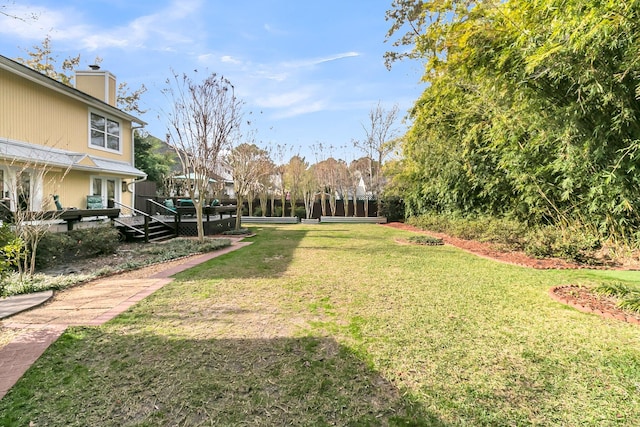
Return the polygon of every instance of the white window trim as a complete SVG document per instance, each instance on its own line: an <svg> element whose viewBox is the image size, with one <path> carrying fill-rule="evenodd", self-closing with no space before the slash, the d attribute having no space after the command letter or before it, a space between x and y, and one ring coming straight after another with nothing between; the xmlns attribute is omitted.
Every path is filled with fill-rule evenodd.
<svg viewBox="0 0 640 427"><path fill-rule="evenodd" d="M88 130L87 139L88 147L92 149L103 151L111 153L123 154L123 122L120 120L101 111L93 109L89 109L88 116ZM91 122L91 115L93 114L98 115L107 119L118 123L119 127L119 139L118 150L110 149L106 147L97 146L92 144L91 133L92 129Z"/></svg>
<svg viewBox="0 0 640 427"><path fill-rule="evenodd" d="M109 180L115 181L115 190L114 199L117 203L122 201L122 189L121 191L122 183L122 179L117 177L102 175L90 175L89 188L87 195L93 195L93 187L94 179L101 179L103 187L101 196L102 196L103 205L105 208L108 204L106 189L106 181Z"/></svg>
<svg viewBox="0 0 640 427"><path fill-rule="evenodd" d="M30 178L30 197L28 210L38 211L43 209L43 177L37 174L35 170L30 168L24 169L12 167L4 168L5 190L9 192L9 197L12 211L18 209L18 174L21 172L29 174ZM4 190L2 195L4 196Z"/></svg>
<svg viewBox="0 0 640 427"><path fill-rule="evenodd" d="M0 185L0 199L10 198L9 174L9 169L0 165L0 171L2 171L3 178L2 185Z"/></svg>

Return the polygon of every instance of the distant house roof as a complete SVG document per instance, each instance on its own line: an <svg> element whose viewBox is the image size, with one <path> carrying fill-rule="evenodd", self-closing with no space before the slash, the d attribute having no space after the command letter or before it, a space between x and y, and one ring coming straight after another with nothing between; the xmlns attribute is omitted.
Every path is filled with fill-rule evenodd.
<svg viewBox="0 0 640 427"><path fill-rule="evenodd" d="M77 89L62 83L8 58L0 55L0 69L4 69L14 74L58 92L82 102L95 108L103 110L116 117L129 121L137 123L144 126L147 123L140 119L102 101Z"/></svg>
<svg viewBox="0 0 640 427"><path fill-rule="evenodd" d="M94 171L97 173L106 173L119 174L137 177L145 177L146 173L134 167L127 163L93 156L83 153L78 153L49 147L23 143L0 138L0 157L6 157L11 158L17 161L43 163L53 167L68 168L75 170Z"/></svg>

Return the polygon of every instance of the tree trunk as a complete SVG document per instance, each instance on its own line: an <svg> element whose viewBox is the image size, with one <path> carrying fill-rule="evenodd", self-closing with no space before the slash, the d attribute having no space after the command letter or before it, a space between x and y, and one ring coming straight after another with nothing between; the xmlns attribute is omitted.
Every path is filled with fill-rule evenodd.
<svg viewBox="0 0 640 427"><path fill-rule="evenodd" d="M241 221L243 206L244 201L243 200L242 196L241 196L237 194L236 219L235 229L238 230L241 228Z"/></svg>
<svg viewBox="0 0 640 427"><path fill-rule="evenodd" d="M266 217L267 205L267 194L265 193L260 193L260 195L259 200L262 213L262 217Z"/></svg>
<svg viewBox="0 0 640 427"><path fill-rule="evenodd" d="M196 213L197 229L198 239L199 243L204 241L204 235L203 212L203 207L200 199L196 199L198 200L193 200Z"/></svg>
<svg viewBox="0 0 640 427"><path fill-rule="evenodd" d="M324 216L326 216L326 194L327 193L323 192L321 194L321 214Z"/></svg>
<svg viewBox="0 0 640 427"><path fill-rule="evenodd" d="M275 216L275 193L272 193L271 196L271 207L270 216L273 217Z"/></svg>

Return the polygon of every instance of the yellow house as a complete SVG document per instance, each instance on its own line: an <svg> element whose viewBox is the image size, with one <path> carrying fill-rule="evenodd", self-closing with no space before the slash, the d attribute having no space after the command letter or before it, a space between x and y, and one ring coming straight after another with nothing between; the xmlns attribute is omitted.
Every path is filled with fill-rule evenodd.
<svg viewBox="0 0 640 427"><path fill-rule="evenodd" d="M58 194L60 203L65 208L87 209L87 199L100 200L105 208L111 199L130 207L134 205L134 181L144 179L147 175L134 167L133 146L133 131L147 124L116 107L116 80L114 75L98 68L76 72L74 89L16 62L0 55L0 199L13 210L22 209L33 211L56 210L53 196Z"/></svg>

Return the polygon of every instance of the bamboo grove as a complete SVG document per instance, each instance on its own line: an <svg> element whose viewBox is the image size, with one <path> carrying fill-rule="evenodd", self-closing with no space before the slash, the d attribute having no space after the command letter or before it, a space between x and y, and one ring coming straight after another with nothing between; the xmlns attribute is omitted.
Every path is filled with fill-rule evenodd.
<svg viewBox="0 0 640 427"><path fill-rule="evenodd" d="M386 15L392 25L387 38L394 41L394 52L387 53L388 65L405 57L423 61L426 88L410 112L411 127L402 140L402 156L393 188L401 189L409 216L434 212L466 216L483 215L515 219L533 226L579 224L597 232L601 237L639 242L640 172L638 167L640 139L640 1L581 0L433 1L396 0Z"/></svg>

